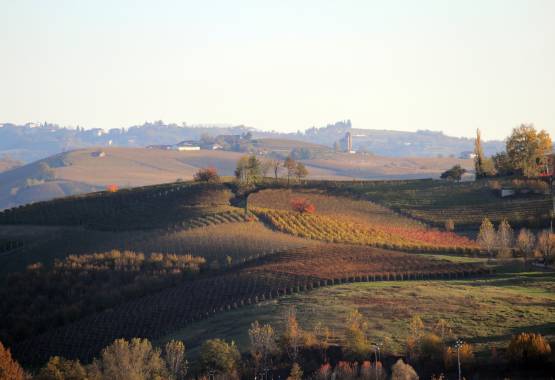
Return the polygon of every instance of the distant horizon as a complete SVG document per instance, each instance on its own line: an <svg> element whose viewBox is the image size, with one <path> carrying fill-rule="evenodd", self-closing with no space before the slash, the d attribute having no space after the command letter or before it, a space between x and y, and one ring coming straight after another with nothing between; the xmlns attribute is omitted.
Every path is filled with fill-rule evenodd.
<svg viewBox="0 0 555 380"><path fill-rule="evenodd" d="M121 129L128 130L129 128L142 126L146 124L154 124L159 121L163 121L163 125L175 125L179 127L194 128L231 128L242 127L252 129L257 132L283 134L295 134L299 132L304 133L309 129L314 127L318 129L325 128L329 125L338 122L351 119L342 119L319 126L311 126L293 131L281 131L262 129L257 127L240 123L236 124L230 123L192 123L183 121L179 122L168 122L161 120L144 121L142 124L135 124L119 127L104 128L100 127L89 127L78 124L74 124L65 125L52 121L29 121L21 123L17 123L10 121L0 121L0 125L10 124L18 126L23 126L31 124L36 124L38 126L46 124L56 125L61 128L72 129L83 128L86 130L101 129L105 131L112 129ZM463 136L446 133L445 131L441 130L424 129L412 130L377 128L364 128L355 126L353 122L352 129L378 131L400 132L407 133L414 133L425 132L440 133L447 137L466 139L475 139L475 136ZM502 138L489 138L481 131L482 142L495 142L504 141L509 135ZM521 124L513 126L514 129ZM535 127L538 131L543 129Z"/></svg>

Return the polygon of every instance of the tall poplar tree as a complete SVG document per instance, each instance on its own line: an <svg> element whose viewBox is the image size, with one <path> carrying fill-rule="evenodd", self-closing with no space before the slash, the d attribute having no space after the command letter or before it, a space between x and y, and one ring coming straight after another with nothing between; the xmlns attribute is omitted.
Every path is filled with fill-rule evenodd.
<svg viewBox="0 0 555 380"><path fill-rule="evenodd" d="M474 153L475 155L474 160L474 164L475 168L476 178L481 178L486 176L486 171L484 167L485 158L484 153L481 142L481 134L480 129L477 129L477 134L475 142Z"/></svg>

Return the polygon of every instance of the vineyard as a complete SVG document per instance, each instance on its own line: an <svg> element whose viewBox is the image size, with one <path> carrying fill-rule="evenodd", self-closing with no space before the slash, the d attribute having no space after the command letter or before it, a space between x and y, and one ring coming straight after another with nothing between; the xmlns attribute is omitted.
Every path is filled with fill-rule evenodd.
<svg viewBox="0 0 555 380"><path fill-rule="evenodd" d="M372 201L406 215L415 217L422 221L437 226L442 226L447 219L454 219L457 228L477 228L484 217L490 218L494 223L499 223L504 217L514 226L525 226L535 228L549 226L551 203L551 196L542 194L532 194L524 195L513 198L501 198L492 190L490 181L485 181L454 183L446 181L428 180L406 180L404 181L367 181L343 182L323 181L311 183L311 187L322 189L328 193Z"/></svg>
<svg viewBox="0 0 555 380"><path fill-rule="evenodd" d="M228 310L289 294L335 284L351 282L451 278L459 278L488 273L486 269L474 264L455 264L447 261L359 246L329 245L320 245L309 248L299 249L266 256L228 272L183 283L155 294L122 304L110 310L94 314L70 325L52 330L31 338L13 346L14 356L24 363L44 363L51 355L60 355L70 358L78 357L86 361L117 337L131 338L137 336L153 339L161 337L194 321Z"/></svg>
<svg viewBox="0 0 555 380"><path fill-rule="evenodd" d="M257 221L248 222L220 224L162 234L148 234L147 238L138 241L131 239L125 242L125 249L138 250L149 252L176 253L193 253L206 259L209 265L219 267L228 266L228 256L232 265L257 258L266 254L277 251L313 245L318 243L309 240L272 230Z"/></svg>
<svg viewBox="0 0 555 380"><path fill-rule="evenodd" d="M253 208L252 211L261 219L277 230L301 237L329 242L368 245L391 249L414 251L440 251L458 253L477 253L479 249L477 245L467 238L452 233L420 227L409 227L350 222L343 219L320 215L305 214L267 209Z"/></svg>
<svg viewBox="0 0 555 380"><path fill-rule="evenodd" d="M170 184L110 192L91 193L87 195L64 198L22 206L0 212L0 224L18 224L84 226L94 229L113 231L154 228L159 228L181 223L185 220L227 210L230 199L233 195L228 188L220 184L190 183L176 183Z"/></svg>

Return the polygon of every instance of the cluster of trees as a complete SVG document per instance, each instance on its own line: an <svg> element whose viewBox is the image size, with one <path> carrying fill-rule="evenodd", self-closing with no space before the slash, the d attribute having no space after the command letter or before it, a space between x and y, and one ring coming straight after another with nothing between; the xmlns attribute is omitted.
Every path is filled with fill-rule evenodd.
<svg viewBox="0 0 555 380"><path fill-rule="evenodd" d="M216 168L214 167L210 167L206 168L202 168L197 171L193 176L193 180L197 182L209 182L216 183L220 181L220 179Z"/></svg>
<svg viewBox="0 0 555 380"><path fill-rule="evenodd" d="M308 176L308 171L306 167L303 163L296 161L290 156L286 157L283 161L275 159L267 160L260 160L254 155L242 157L238 162L235 172L235 176L240 183L247 186L255 184L259 182L271 172L272 172L275 179L278 180L281 169L285 170L288 184L290 184L291 178L295 178L299 181Z"/></svg>
<svg viewBox="0 0 555 380"><path fill-rule="evenodd" d="M530 257L541 257L546 265L553 261L555 254L555 235L548 230L539 231L536 235L531 231L523 227L516 236L507 219L502 220L497 229L488 218L484 218L481 224L477 239L478 244L492 257L495 253L498 257L511 257L514 255L521 255L524 259L526 265Z"/></svg>
<svg viewBox="0 0 555 380"><path fill-rule="evenodd" d="M11 356L10 351L0 343L0 379L21 380L25 379L48 380L152 380L156 379L181 380L186 378L209 379L269 378L269 373L276 375L288 371L287 380L299 380L306 378L317 380L344 379L386 380L415 380L419 378L415 368L424 368L431 373L440 373L444 370L453 371L460 365L463 373L471 371L477 360L471 344L456 340L448 321L440 319L429 330L417 314L409 320L405 356L394 363L388 372L382 363L384 359L391 358L390 345L391 340L387 337L379 343L370 340L368 325L361 313L356 310L351 311L345 321L345 334L344 344L339 351L330 344L331 330L317 323L311 331L301 328L294 307L285 313L283 330L279 335L270 324L252 323L248 331L249 341L249 353L243 356L235 343L219 339L209 339L201 346L198 359L192 363L188 362L184 342L173 339L158 349L146 339L118 339L102 350L98 358L94 359L91 364L83 365L77 360L70 360L54 356L31 377ZM541 367L551 355L551 346L542 335L531 333L521 333L513 336L506 350L506 358L512 363L520 367L536 365ZM490 360L497 365L501 358L493 347ZM442 374L431 379L444 379Z"/></svg>
<svg viewBox="0 0 555 380"><path fill-rule="evenodd" d="M513 129L512 134L506 139L506 148L505 152L499 153L490 158L485 157L482 145L480 131L477 131L477 137L475 141L474 162L476 177L481 178L496 175L503 176L512 175L516 175L528 177L536 177L544 173L552 172L554 168L549 168L549 159L547 155L552 152L552 141L550 135L544 130L537 132L533 125L529 124L523 124L518 127Z"/></svg>
<svg viewBox="0 0 555 380"><path fill-rule="evenodd" d="M114 250L110 252L86 255L72 255L62 260L56 260L51 268L38 263L29 266L25 272L9 274L0 288L0 339L7 343L12 343L44 331L50 328L68 323L90 313L105 309L135 297L170 286L198 272L205 263L205 258L188 255L180 255L155 253L148 255L128 251L122 252Z"/></svg>

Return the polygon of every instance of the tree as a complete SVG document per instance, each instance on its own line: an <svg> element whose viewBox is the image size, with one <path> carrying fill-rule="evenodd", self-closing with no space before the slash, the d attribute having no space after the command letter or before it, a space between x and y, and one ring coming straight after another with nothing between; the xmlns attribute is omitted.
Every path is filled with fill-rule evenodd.
<svg viewBox="0 0 555 380"><path fill-rule="evenodd" d="M449 322L443 319L439 319L434 327L434 331L435 331L437 335L439 335L442 340L444 340L448 337L452 335L452 331Z"/></svg>
<svg viewBox="0 0 555 380"><path fill-rule="evenodd" d="M299 353L300 349L302 345L303 339L303 332L300 327L296 315L296 311L294 307L292 307L287 310L286 319L285 330L282 339L285 350L292 361L296 363Z"/></svg>
<svg viewBox="0 0 555 380"><path fill-rule="evenodd" d="M168 371L171 376L173 380L182 380L186 377L188 370L188 362L186 359L185 350L185 346L183 342L175 340L171 340L165 344L163 352L163 359L165 360Z"/></svg>
<svg viewBox="0 0 555 380"><path fill-rule="evenodd" d="M194 175L193 177L194 181L199 182L219 182L219 176L216 168L214 167L209 167L207 168L202 168L197 171Z"/></svg>
<svg viewBox="0 0 555 380"><path fill-rule="evenodd" d="M520 231L516 240L516 246L519 251L522 255L524 259L525 266L527 265L527 261L533 252L534 247L535 243L535 239L534 234L527 229L523 227Z"/></svg>
<svg viewBox="0 0 555 380"><path fill-rule="evenodd" d="M391 368L392 372L391 380L418 380L419 378L416 372L413 367L408 364L404 363L403 359L399 359Z"/></svg>
<svg viewBox="0 0 555 380"><path fill-rule="evenodd" d="M0 380L23 380L26 378L25 373L22 367L12 357L10 350L4 347L0 341Z"/></svg>
<svg viewBox="0 0 555 380"><path fill-rule="evenodd" d="M514 169L509 159L508 155L504 151L496 154L492 157L492 161L497 175L502 176L507 176L514 175Z"/></svg>
<svg viewBox="0 0 555 380"><path fill-rule="evenodd" d="M288 186L290 183L290 177L294 175L297 165L295 160L289 156L284 160L283 166L287 171Z"/></svg>
<svg viewBox="0 0 555 380"><path fill-rule="evenodd" d="M91 370L96 376L94 377L102 379L125 380L131 379L144 380L156 379L162 377L166 377L166 370L164 361L161 357L158 349L153 348L152 344L146 339L134 338L129 341L122 339L115 340L112 344L101 351L100 359L96 359L93 363Z"/></svg>
<svg viewBox="0 0 555 380"><path fill-rule="evenodd" d="M538 176L546 165L547 155L552 150L552 142L548 133L542 130L538 133L532 124L523 124L518 127L513 129L511 136L507 139L506 146L506 150L509 161L512 167L521 174L528 177L533 177Z"/></svg>
<svg viewBox="0 0 555 380"><path fill-rule="evenodd" d="M83 380L87 379L87 374L85 369L78 360L69 360L56 356L51 358L48 362L39 372L36 378L38 380Z"/></svg>
<svg viewBox="0 0 555 380"><path fill-rule="evenodd" d="M242 183L248 185L246 186L255 184L261 180L262 176L262 171L261 164L257 157L253 155L249 156L244 156L239 159L235 172L236 178Z"/></svg>
<svg viewBox="0 0 555 380"><path fill-rule="evenodd" d="M356 359L363 359L370 354L372 347L367 335L368 325L363 316L359 311L355 309L348 314L346 322L345 343L346 348L351 355Z"/></svg>
<svg viewBox="0 0 555 380"><path fill-rule="evenodd" d="M292 367L290 374L287 378L287 380L302 380L303 372L299 364L295 362Z"/></svg>
<svg viewBox="0 0 555 380"><path fill-rule="evenodd" d="M483 219L478 236L477 241L480 246L487 251L491 259L493 250L495 248L497 239L497 235L494 226L487 217Z"/></svg>
<svg viewBox="0 0 555 380"><path fill-rule="evenodd" d="M304 198L295 198L291 199L291 206L293 210L298 212L302 214L303 213L313 213L317 210L316 209L315 205L311 203L308 199Z"/></svg>
<svg viewBox="0 0 555 380"><path fill-rule="evenodd" d="M268 357L277 351L275 332L270 324L260 325L258 321L255 321L251 326L249 330L250 350L252 356L255 362L257 371L262 365L262 368L266 368Z"/></svg>
<svg viewBox="0 0 555 380"><path fill-rule="evenodd" d="M453 219L447 219L445 222L445 230L450 232L454 231L455 227L455 223Z"/></svg>
<svg viewBox="0 0 555 380"><path fill-rule="evenodd" d="M450 169L446 171L441 174L440 178L445 179L447 179L456 181L460 181L462 177L462 175L466 173L468 171L459 165L455 165Z"/></svg>
<svg viewBox="0 0 555 380"><path fill-rule="evenodd" d="M295 175L299 181L303 178L304 178L308 176L308 171L304 164L300 162L298 162L295 169Z"/></svg>
<svg viewBox="0 0 555 380"><path fill-rule="evenodd" d="M481 142L481 134L480 129L477 129L477 134L475 142L474 153L475 155L474 160L474 164L475 168L476 178L481 178L487 176L484 167L484 162L485 160L483 148Z"/></svg>
<svg viewBox="0 0 555 380"><path fill-rule="evenodd" d="M223 374L232 375L237 371L240 359L240 354L234 342L228 343L220 339L212 339L206 341L202 346L200 352L200 361L201 369L206 372L213 371Z"/></svg>
<svg viewBox="0 0 555 380"><path fill-rule="evenodd" d="M497 237L497 241L499 250L498 251L498 255L503 256L501 257L506 257L510 256L511 249L513 245L514 238L514 234L512 229L507 219L503 219L498 227Z"/></svg>
<svg viewBox="0 0 555 380"><path fill-rule="evenodd" d="M553 257L555 254L555 234L550 233L547 229L538 234L536 248L543 258L545 265L552 261Z"/></svg>
<svg viewBox="0 0 555 380"><path fill-rule="evenodd" d="M117 192L119 188L117 184L110 184L106 186L106 190L111 193L113 193Z"/></svg>
<svg viewBox="0 0 555 380"><path fill-rule="evenodd" d="M516 364L532 364L541 362L547 360L551 352L551 348L547 340L539 334L531 333L520 333L520 334L513 336L508 347L507 352L512 361Z"/></svg>
<svg viewBox="0 0 555 380"><path fill-rule="evenodd" d="M278 179L279 170L282 165L280 161L281 160L273 159L269 162L271 163L271 167L274 173L275 180L277 181Z"/></svg>
<svg viewBox="0 0 555 380"><path fill-rule="evenodd" d="M458 354L456 348L452 347L448 347L444 352L443 359L445 368L449 369L457 365L458 357L460 358L460 362L462 366L466 366L471 364L475 361L473 348L471 344L465 342L461 344Z"/></svg>

